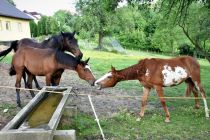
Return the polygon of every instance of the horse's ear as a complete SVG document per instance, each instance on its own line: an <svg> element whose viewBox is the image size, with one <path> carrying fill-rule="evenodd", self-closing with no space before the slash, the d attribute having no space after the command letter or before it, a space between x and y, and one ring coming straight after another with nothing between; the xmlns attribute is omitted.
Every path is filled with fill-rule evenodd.
<svg viewBox="0 0 210 140"><path fill-rule="evenodd" d="M116 71L115 66L114 68L111 64L111 69L114 73Z"/></svg>
<svg viewBox="0 0 210 140"><path fill-rule="evenodd" d="M85 60L86 65L90 59L90 56L87 60Z"/></svg>
<svg viewBox="0 0 210 140"><path fill-rule="evenodd" d="M62 31L61 30L61 35L64 36L64 32Z"/></svg>
<svg viewBox="0 0 210 140"><path fill-rule="evenodd" d="M76 31L73 31L72 35L73 37L76 33Z"/></svg>

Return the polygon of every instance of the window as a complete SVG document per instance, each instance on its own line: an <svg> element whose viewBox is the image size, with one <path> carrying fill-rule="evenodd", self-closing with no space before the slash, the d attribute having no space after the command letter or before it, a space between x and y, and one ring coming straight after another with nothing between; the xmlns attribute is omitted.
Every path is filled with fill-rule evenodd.
<svg viewBox="0 0 210 140"><path fill-rule="evenodd" d="M21 32L22 32L22 24L21 23L17 23L18 27L18 31Z"/></svg>
<svg viewBox="0 0 210 140"><path fill-rule="evenodd" d="M10 21L6 21L6 30L10 31L11 29L11 25Z"/></svg>
<svg viewBox="0 0 210 140"><path fill-rule="evenodd" d="M1 19L0 22L0 31L3 30L2 23Z"/></svg>

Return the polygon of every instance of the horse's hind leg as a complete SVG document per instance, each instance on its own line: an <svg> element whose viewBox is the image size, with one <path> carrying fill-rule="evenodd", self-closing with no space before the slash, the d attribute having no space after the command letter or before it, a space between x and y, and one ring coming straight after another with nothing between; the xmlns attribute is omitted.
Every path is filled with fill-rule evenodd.
<svg viewBox="0 0 210 140"><path fill-rule="evenodd" d="M32 90L32 88L33 75L32 74L28 74L28 78L27 85L30 90L31 88ZM31 90L30 91L30 93L33 98L35 95L33 91Z"/></svg>
<svg viewBox="0 0 210 140"><path fill-rule="evenodd" d="M199 90L203 100L204 104L206 117L209 118L209 114L208 109L206 98L205 92L200 82L201 81L198 81L195 83L198 89Z"/></svg>
<svg viewBox="0 0 210 140"><path fill-rule="evenodd" d="M193 92L195 99L195 108L198 109L199 109L200 105L199 107L198 93L195 87L195 85L191 78L190 78L185 81L187 85L186 94L186 96L189 96L191 92Z"/></svg>
<svg viewBox="0 0 210 140"><path fill-rule="evenodd" d="M19 107L23 107L21 106L20 93L20 89L19 89L21 86L21 82L22 74L16 74L16 81L15 85L16 89L16 98L18 106Z"/></svg>
<svg viewBox="0 0 210 140"><path fill-rule="evenodd" d="M25 88L29 88L27 86L26 76L26 73L24 71L22 75L22 76L24 80Z"/></svg>
<svg viewBox="0 0 210 140"><path fill-rule="evenodd" d="M38 80L37 82L36 76L33 76L33 79L35 83L36 88L40 90L41 88L39 85Z"/></svg>

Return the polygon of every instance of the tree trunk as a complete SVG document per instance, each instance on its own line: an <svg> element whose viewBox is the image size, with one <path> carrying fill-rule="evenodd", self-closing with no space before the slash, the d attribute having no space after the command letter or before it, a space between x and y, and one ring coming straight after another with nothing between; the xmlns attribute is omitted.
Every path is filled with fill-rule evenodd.
<svg viewBox="0 0 210 140"><path fill-rule="evenodd" d="M199 51L204 57L205 55L205 57L210 64L210 57L208 53L201 48L201 46L198 46L200 45L196 43L195 45L195 49L198 53Z"/></svg>
<svg viewBox="0 0 210 140"><path fill-rule="evenodd" d="M102 39L103 41L103 32L99 31L99 35L98 46L97 48L100 50L104 49L103 48Z"/></svg>

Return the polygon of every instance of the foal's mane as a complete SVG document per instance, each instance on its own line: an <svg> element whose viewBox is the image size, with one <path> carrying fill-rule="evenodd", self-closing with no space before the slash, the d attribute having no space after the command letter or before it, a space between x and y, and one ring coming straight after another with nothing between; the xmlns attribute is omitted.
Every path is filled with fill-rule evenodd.
<svg viewBox="0 0 210 140"><path fill-rule="evenodd" d="M56 35L52 36L42 42L41 41L41 46L44 48L53 48L53 49L57 48L61 50L63 48L62 43L62 36L60 35Z"/></svg>
<svg viewBox="0 0 210 140"><path fill-rule="evenodd" d="M55 54L55 57L58 62L65 65L72 67L74 70L79 63L82 63L73 56L63 52L59 50L57 50Z"/></svg>

